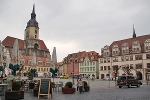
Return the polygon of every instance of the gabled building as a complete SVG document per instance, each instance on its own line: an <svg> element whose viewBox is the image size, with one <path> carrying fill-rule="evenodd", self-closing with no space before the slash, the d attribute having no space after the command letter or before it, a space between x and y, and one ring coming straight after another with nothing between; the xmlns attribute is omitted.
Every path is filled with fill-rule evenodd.
<svg viewBox="0 0 150 100"><path fill-rule="evenodd" d="M37 71L40 73L45 73L49 72L51 59L50 51L49 50L46 46L44 42L44 41L39 39L39 25L37 21L36 22L35 6L33 6L33 9L31 14L31 18L27 23L27 25L24 32L24 40L20 39L17 38L18 40L19 46L20 62L22 64L25 66L25 71L29 71L28 70L31 66L31 57L33 54L33 52L35 52L37 59ZM11 54L14 42L16 38L15 37L9 36L7 36L2 42L2 43L5 47L10 53ZM10 56L11 58L11 55Z"/></svg>
<svg viewBox="0 0 150 100"><path fill-rule="evenodd" d="M84 77L86 75L92 76L93 75L96 77L98 77L99 73L98 75L98 58L99 54L94 51L87 52L85 51L81 51L83 52L71 53L73 54L68 54L68 56L64 58L64 62L66 62L63 64L67 64L67 74L72 75L73 72L74 74L75 75L82 75Z"/></svg>
<svg viewBox="0 0 150 100"><path fill-rule="evenodd" d="M93 76L98 79L99 77L99 71L98 62L98 58L99 54L94 51L89 51L91 52L85 52L81 57L81 59L79 65L79 74L83 76L84 77L88 76L87 75L91 77Z"/></svg>
<svg viewBox="0 0 150 100"><path fill-rule="evenodd" d="M117 41L114 41L109 47L108 45L104 46L105 47L101 49L101 54L99 58L99 75L100 79L108 78L109 76L112 78L114 78L119 75L126 74L124 71L124 69L128 66L131 71L130 75L131 74L137 76L139 79L146 80L147 75L150 71L150 35L148 34L149 35L136 36L135 31L133 26L133 34L132 38L125 39Z"/></svg>

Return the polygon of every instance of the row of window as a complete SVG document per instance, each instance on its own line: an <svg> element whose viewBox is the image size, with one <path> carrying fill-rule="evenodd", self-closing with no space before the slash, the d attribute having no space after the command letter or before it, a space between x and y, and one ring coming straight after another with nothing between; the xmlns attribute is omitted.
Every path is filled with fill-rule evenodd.
<svg viewBox="0 0 150 100"><path fill-rule="evenodd" d="M100 66L100 68L99 68L101 71L106 70L110 70L110 68L111 70L110 66ZM129 65L131 66L127 65L120 66L120 68L124 69L125 67L129 67L129 69L133 69L133 67L134 65L132 64ZM135 64L135 68L136 69L142 69L142 64L141 63L139 64ZM147 68L150 68L150 63L147 63ZM115 68L111 69L113 70L115 70Z"/></svg>
<svg viewBox="0 0 150 100"><path fill-rule="evenodd" d="M50 66L50 62L47 62L45 63L41 61L38 61L37 64L39 66L44 66L42 65L46 66ZM24 60L20 60L20 64L23 64L24 66L25 62ZM28 61L28 65L31 65L31 61Z"/></svg>
<svg viewBox="0 0 150 100"><path fill-rule="evenodd" d="M80 72L84 72L95 71L95 67L87 67L83 68L80 68Z"/></svg>
<svg viewBox="0 0 150 100"><path fill-rule="evenodd" d="M119 61L132 61L132 60L136 59L134 60L142 60L143 59L141 54L139 55L135 55L134 58L134 59L133 59L133 56L134 55L121 56L121 60ZM101 58L99 62L102 63L106 63L111 62L110 58L103 58L102 60ZM119 60L118 61L119 57L113 57L112 60L112 62L118 62ZM146 59L150 59L150 54L146 54Z"/></svg>
<svg viewBox="0 0 150 100"><path fill-rule="evenodd" d="M132 47L132 49L129 49L129 45L126 43L123 44L121 48L121 50L122 54L126 54L133 53L141 52L141 47L138 41L134 41L136 42L133 42ZM120 53L119 46L118 45L114 45L112 48L112 55L118 55ZM145 51L150 50L150 39L149 39L145 41L144 46ZM106 46L105 45L103 54L106 56L110 55L109 46Z"/></svg>
<svg viewBox="0 0 150 100"><path fill-rule="evenodd" d="M48 68L38 68L38 71L43 71L46 72L44 71L48 72L51 70ZM30 70L30 67L25 67L24 70Z"/></svg>
<svg viewBox="0 0 150 100"><path fill-rule="evenodd" d="M95 65L95 62L86 61L81 63L80 62L80 66L90 66Z"/></svg>
<svg viewBox="0 0 150 100"><path fill-rule="evenodd" d="M79 62L78 58L75 58L75 60L71 60L74 58L70 58L70 60L68 60L68 63L75 61L73 62ZM94 60L95 57L93 56L92 55L91 60ZM81 61L84 61L84 58L80 58ZM89 58L89 57L88 56L88 58Z"/></svg>

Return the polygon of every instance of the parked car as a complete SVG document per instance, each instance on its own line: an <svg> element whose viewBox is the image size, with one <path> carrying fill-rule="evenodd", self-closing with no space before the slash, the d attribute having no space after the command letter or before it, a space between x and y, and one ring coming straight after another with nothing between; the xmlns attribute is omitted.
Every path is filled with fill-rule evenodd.
<svg viewBox="0 0 150 100"><path fill-rule="evenodd" d="M62 75L61 74L60 79L68 79L69 77L69 75L65 74L67 75Z"/></svg>
<svg viewBox="0 0 150 100"><path fill-rule="evenodd" d="M122 76L118 76L117 81L117 85L120 89L122 86L128 86L129 89L131 86L135 86L140 87L141 84L142 86L142 82L134 76L130 75L124 75Z"/></svg>
<svg viewBox="0 0 150 100"><path fill-rule="evenodd" d="M59 78L61 76L56 75L58 76L55 76L55 78Z"/></svg>

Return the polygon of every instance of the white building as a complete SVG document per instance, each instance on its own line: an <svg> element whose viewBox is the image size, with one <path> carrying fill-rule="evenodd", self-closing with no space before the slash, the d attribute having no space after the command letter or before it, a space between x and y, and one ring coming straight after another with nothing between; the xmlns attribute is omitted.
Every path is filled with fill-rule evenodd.
<svg viewBox="0 0 150 100"><path fill-rule="evenodd" d="M109 46L103 46L105 47L101 49L101 54L99 58L99 78L102 79L109 77L109 73L111 78L116 78L114 77L120 75L125 74L123 70L123 68L128 67L130 68L132 76L133 75L134 75L143 80L146 80L147 74L150 73L150 35L145 35L136 37L135 31L133 31L133 37L131 38L126 39L117 41L115 41ZM117 73L116 70L116 69L118 69ZM110 72L109 70L110 68Z"/></svg>

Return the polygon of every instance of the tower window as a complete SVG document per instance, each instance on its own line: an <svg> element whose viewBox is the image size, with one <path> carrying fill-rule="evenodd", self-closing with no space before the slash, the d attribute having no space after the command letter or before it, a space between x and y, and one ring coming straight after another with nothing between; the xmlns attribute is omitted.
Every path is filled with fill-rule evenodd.
<svg viewBox="0 0 150 100"><path fill-rule="evenodd" d="M26 33L26 38L29 38L29 32Z"/></svg>
<svg viewBox="0 0 150 100"><path fill-rule="evenodd" d="M34 49L38 49L38 44L36 42L34 45Z"/></svg>
<svg viewBox="0 0 150 100"><path fill-rule="evenodd" d="M37 38L37 30L35 30L35 38Z"/></svg>

